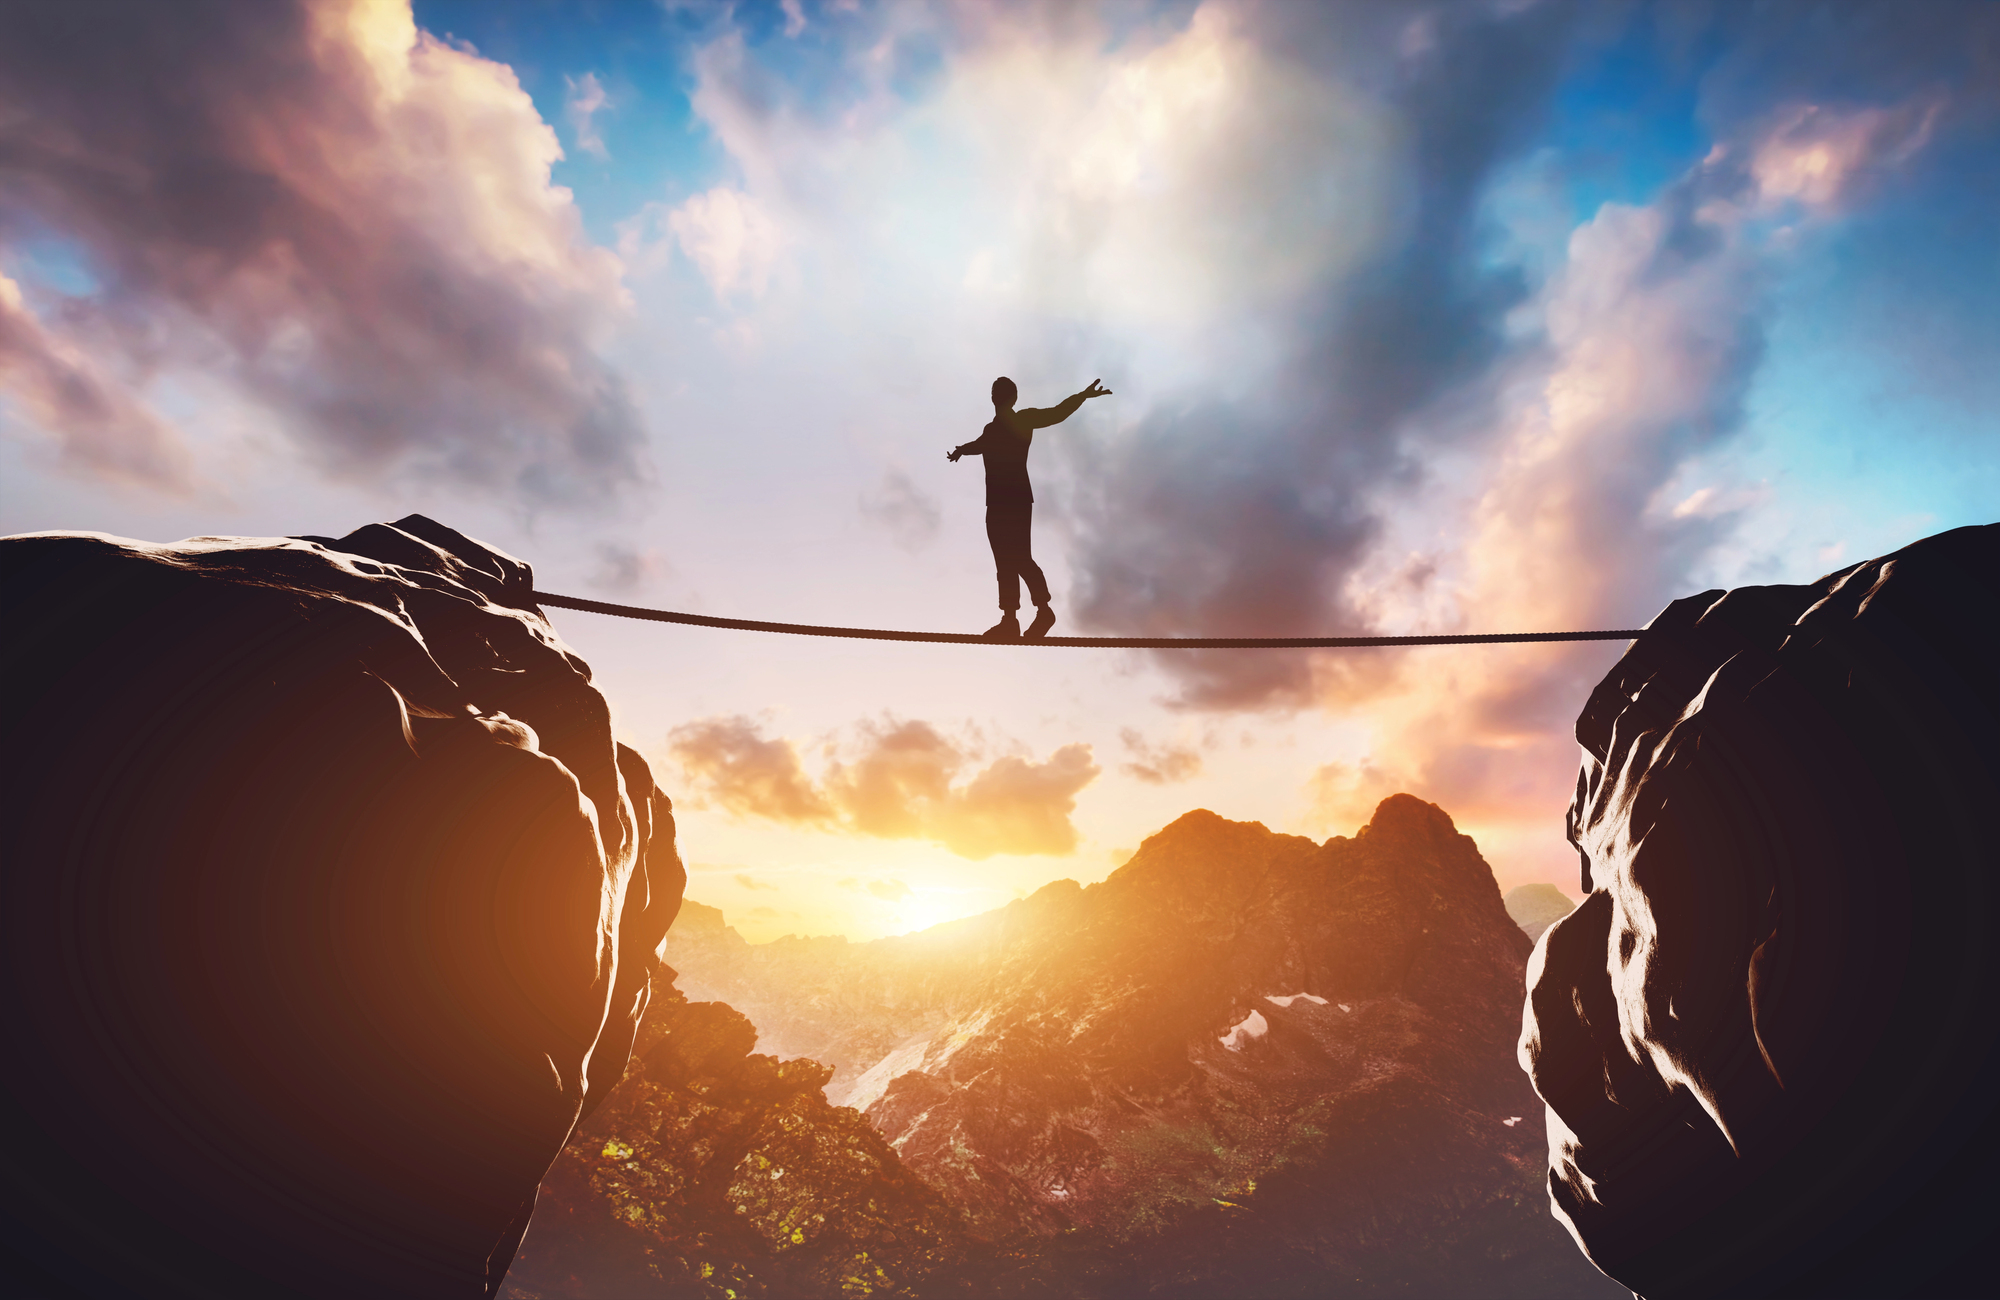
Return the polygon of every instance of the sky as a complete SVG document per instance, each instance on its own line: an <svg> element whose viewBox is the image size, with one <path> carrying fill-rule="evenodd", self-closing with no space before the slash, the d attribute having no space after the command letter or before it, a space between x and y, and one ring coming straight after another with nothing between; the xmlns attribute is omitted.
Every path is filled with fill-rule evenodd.
<svg viewBox="0 0 2000 1300"><path fill-rule="evenodd" d="M1780 0L1052 3L626 0L207 0L193 5L25 0L0 8L0 533L85 529L162 542L193 535L334 534L419 511L531 562L543 591L744 619L976 632L996 617L979 460L945 461L991 418L991 379L1012 376L1025 406L1050 406L1098 378L1113 392L1035 439L1035 548L1069 635L1298 636L1635 628L1676 597L1744 583L1799 582L2000 511L2000 4ZM875 938L994 908L1056 879L1101 880L1158 828L1194 807L1316 838L1351 833L1394 791L1436 801L1477 841L1501 884L1579 884L1561 824L1578 766L1571 724L1619 643L1344 651L1130 651L831 642L550 613L675 802L690 890L754 941L790 933Z"/></svg>

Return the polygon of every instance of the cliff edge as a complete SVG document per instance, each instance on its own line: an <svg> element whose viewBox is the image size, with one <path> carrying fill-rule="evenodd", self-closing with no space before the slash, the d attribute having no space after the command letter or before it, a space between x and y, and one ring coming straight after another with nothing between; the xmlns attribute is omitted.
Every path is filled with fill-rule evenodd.
<svg viewBox="0 0 2000 1300"><path fill-rule="evenodd" d="M1716 590L1670 604L1595 690L1576 725L1585 756L1567 825L1582 858L1585 901L1542 936L1531 962L1521 1057L1549 1111L1549 1185L1555 1210L1594 1261L1648 1299L1741 1296L1959 1296L1991 1293L1985 1187L2000 1146L1991 1088L2000 1056L1993 921L2000 864L1992 818L2000 797L2000 525L1948 531L1806 585Z"/></svg>
<svg viewBox="0 0 2000 1300"><path fill-rule="evenodd" d="M339 538L199 538L163 546L80 532L0 538L0 601L6 611L0 741L11 762L0 792L0 949L10 987L0 1017L12 1064L0 1081L9 1212L2 1232L9 1288L69 1295L477 1296L494 1292L526 1224L539 1179L576 1121L620 1076L647 994L652 958L682 895L670 807L637 754L614 743L607 704L534 606L529 566L418 515Z"/></svg>

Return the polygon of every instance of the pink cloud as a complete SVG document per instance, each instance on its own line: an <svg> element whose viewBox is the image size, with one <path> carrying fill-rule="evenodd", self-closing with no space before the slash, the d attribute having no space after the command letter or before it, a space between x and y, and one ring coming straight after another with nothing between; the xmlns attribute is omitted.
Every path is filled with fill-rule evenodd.
<svg viewBox="0 0 2000 1300"><path fill-rule="evenodd" d="M1780 113L1767 131L1749 145L1748 171L1764 204L1794 201L1812 210L1834 208L1854 185L1908 160L1928 142L1943 105L1936 97L1889 107L1827 108L1812 104L1795 104Z"/></svg>
<svg viewBox="0 0 2000 1300"><path fill-rule="evenodd" d="M1649 206L1608 204L1571 235L1566 262L1531 305L1542 326L1540 345L1515 357L1494 410L1495 434L1449 514L1424 519L1434 550L1364 567L1350 585L1350 596L1378 625L1491 630L1575 630L1637 626L1687 589L1691 574L1757 498L1755 491L1688 485L1689 467L1735 432L1762 349L1767 282L1745 224L1750 208L1712 196L1742 194L1746 174L1711 158ZM1312 789L1323 822L1345 829L1385 794L1405 788L1439 802L1485 835L1520 836L1508 855L1562 872L1573 857L1557 836L1528 836L1526 827L1554 825L1575 778L1575 745L1569 734L1578 705L1623 647L1615 642L1412 652L1360 683L1323 673L1327 704L1372 725L1376 739L1367 762L1321 768ZM1403 581L1413 565L1428 576L1422 584Z"/></svg>
<svg viewBox="0 0 2000 1300"><path fill-rule="evenodd" d="M99 366L82 346L47 327L27 306L18 283L0 274L0 392L17 403L29 421L57 439L63 461L71 467L99 477L150 486L179 495L193 488L191 457L177 433L133 396L125 384Z"/></svg>
<svg viewBox="0 0 2000 1300"><path fill-rule="evenodd" d="M999 854L1067 854L1080 840L1072 820L1076 795L1100 773L1088 745L1066 744L1041 762L1010 755L992 761L961 784L956 780L974 757L928 722L916 720L863 724L846 760L833 762L818 782L806 774L791 741L765 737L754 720L736 717L703 720L674 730L669 747L704 797L733 814L888 839L924 839L938 844L975 861Z"/></svg>
<svg viewBox="0 0 2000 1300"><path fill-rule="evenodd" d="M417 31L407 4L389 0L241 0L197 7L133 6L122 10L114 36L51 5L0 9L0 100L33 106L0 123L9 181L0 191L0 241L50 233L76 246L101 287L38 317L44 359L87 337L91 351L131 362L132 372L183 365L220 377L264 406L291 441L325 469L356 480L412 472L546 504L596 501L645 473L643 430L621 382L594 350L625 306L617 257L588 243L568 192L549 183L560 147L509 69ZM96 374L99 417L51 407L46 364L26 365L18 307L11 328L10 387L82 467L178 485L162 457L171 442L141 386L108 366Z"/></svg>

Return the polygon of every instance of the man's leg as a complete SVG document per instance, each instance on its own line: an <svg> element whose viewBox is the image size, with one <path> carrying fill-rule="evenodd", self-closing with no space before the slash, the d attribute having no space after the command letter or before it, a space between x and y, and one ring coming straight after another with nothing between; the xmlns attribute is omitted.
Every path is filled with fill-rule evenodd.
<svg viewBox="0 0 2000 1300"><path fill-rule="evenodd" d="M1018 547L1016 564L1019 573L1026 582L1030 596L1037 607L1037 614L1025 635L1031 639L1045 635L1055 622L1048 586L1043 572L1031 555L1032 504L1022 506L1018 524L1018 536L1014 539Z"/></svg>
<svg viewBox="0 0 2000 1300"><path fill-rule="evenodd" d="M1010 612L1019 610L1021 565L1026 553L1025 541L1026 531L1021 522L1020 508L1007 505L988 505L986 522L987 532L994 559L998 586L999 608ZM1031 593L1040 574L1036 569L1035 577L1030 579Z"/></svg>
<svg viewBox="0 0 2000 1300"><path fill-rule="evenodd" d="M1014 639L1020 635L1016 612L1020 604L1018 557L1015 553L1015 533L1010 506L988 504L986 519L986 528L995 563L999 603L1004 617L983 635L998 639Z"/></svg>

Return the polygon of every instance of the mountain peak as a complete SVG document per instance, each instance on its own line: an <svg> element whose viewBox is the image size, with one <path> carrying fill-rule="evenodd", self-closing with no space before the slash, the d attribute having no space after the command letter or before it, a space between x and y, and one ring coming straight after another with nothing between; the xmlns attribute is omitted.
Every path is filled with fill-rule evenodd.
<svg viewBox="0 0 2000 1300"><path fill-rule="evenodd" d="M1452 818L1440 807L1408 793L1396 793L1379 802L1368 824L1357 831L1357 838L1385 834L1428 838L1456 837L1458 833Z"/></svg>
<svg viewBox="0 0 2000 1300"><path fill-rule="evenodd" d="M1197 808L1183 814L1143 841L1142 849L1153 841L1176 836L1225 833L1231 828L1254 827L1261 831L1267 829L1259 822L1241 822L1223 817L1206 808Z"/></svg>
<svg viewBox="0 0 2000 1300"><path fill-rule="evenodd" d="M1272 853L1293 850L1312 851L1316 846L1310 839L1276 833L1259 822L1229 820L1203 808L1185 814L1144 840L1129 860L1108 876L1101 886L1117 895L1134 888L1176 896L1203 897L1238 896L1255 878L1256 872L1245 874L1244 864L1268 859Z"/></svg>

